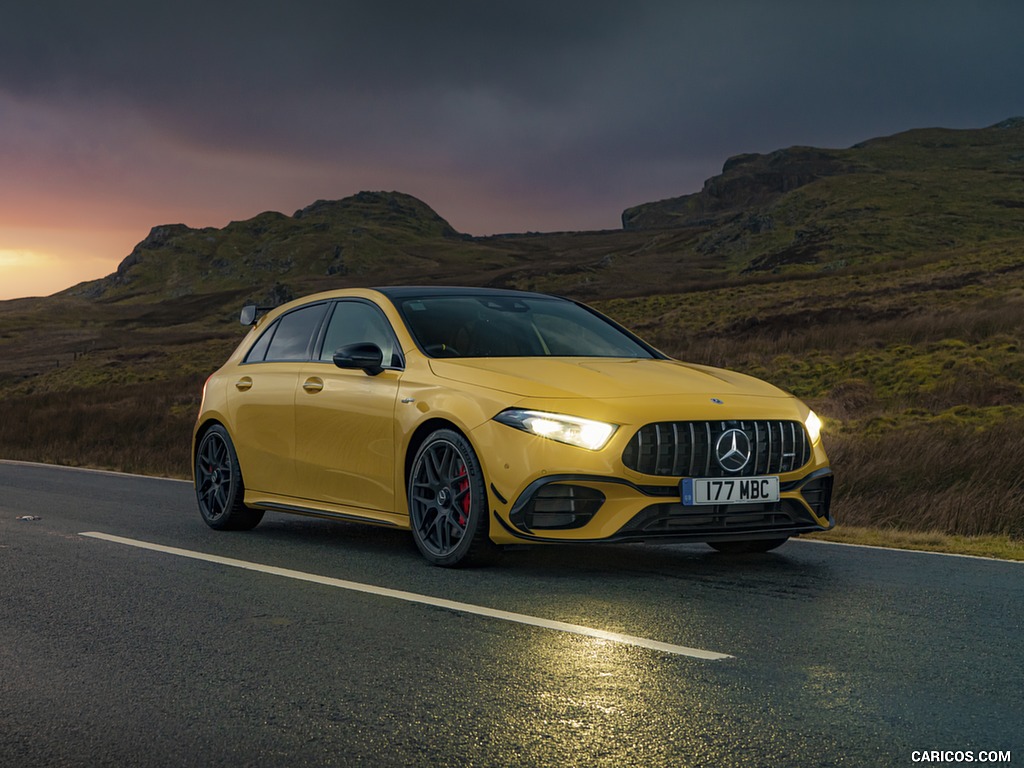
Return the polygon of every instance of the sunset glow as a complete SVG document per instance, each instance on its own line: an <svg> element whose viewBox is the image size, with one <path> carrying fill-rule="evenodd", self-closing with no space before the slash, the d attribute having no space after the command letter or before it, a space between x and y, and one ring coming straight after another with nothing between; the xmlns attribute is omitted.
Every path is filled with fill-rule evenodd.
<svg viewBox="0 0 1024 768"><path fill-rule="evenodd" d="M90 280L102 275L106 265L105 260L74 254L43 253L24 250L0 250L0 300L32 296L47 296L83 281Z"/></svg>
<svg viewBox="0 0 1024 768"><path fill-rule="evenodd" d="M31 296L47 296L84 281L96 279L111 273L148 230L143 231L141 237L136 227L123 230L62 225L49 228L42 226L27 227L5 226L0 220L0 300Z"/></svg>

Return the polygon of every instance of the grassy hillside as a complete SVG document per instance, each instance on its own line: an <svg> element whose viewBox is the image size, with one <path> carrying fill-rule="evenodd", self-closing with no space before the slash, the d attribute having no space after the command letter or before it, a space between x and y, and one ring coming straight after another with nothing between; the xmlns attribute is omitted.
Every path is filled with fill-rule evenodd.
<svg viewBox="0 0 1024 768"><path fill-rule="evenodd" d="M364 193L345 200L318 202L290 216L269 212L218 230L172 225L154 228L114 274L46 299L0 302L0 457L90 465L175 475L188 474L188 440L202 382L242 337L236 311L245 300L274 301L334 286L409 283L508 286L561 293L591 302L678 358L739 369L775 382L808 400L826 419L826 440L838 474L836 513L847 524L967 534L994 533L1024 538L1024 327L1024 120L975 131L920 130L867 142L846 150L793 149L734 158L696 194L626 210L623 231L471 237L458 233L420 200L396 193Z"/></svg>

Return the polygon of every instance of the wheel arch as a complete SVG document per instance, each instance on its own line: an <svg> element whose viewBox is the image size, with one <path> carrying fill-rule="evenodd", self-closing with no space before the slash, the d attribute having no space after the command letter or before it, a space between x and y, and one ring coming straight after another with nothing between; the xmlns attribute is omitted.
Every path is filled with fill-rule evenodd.
<svg viewBox="0 0 1024 768"><path fill-rule="evenodd" d="M408 480L414 458L420 447L430 434L440 429L448 429L457 433L473 445L467 433L451 420L440 417L436 417L427 420L417 427L410 438L406 449L403 464L402 483L403 497L408 497Z"/></svg>
<svg viewBox="0 0 1024 768"><path fill-rule="evenodd" d="M205 434L214 426L220 426L230 433L223 421L216 417L209 416L196 426L194 433L191 449L191 463L194 471L197 450Z"/></svg>

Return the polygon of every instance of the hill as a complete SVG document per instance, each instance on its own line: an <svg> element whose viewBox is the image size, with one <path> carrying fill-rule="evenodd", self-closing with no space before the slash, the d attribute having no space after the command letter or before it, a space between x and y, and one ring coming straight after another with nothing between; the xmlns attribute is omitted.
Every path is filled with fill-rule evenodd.
<svg viewBox="0 0 1024 768"><path fill-rule="evenodd" d="M236 311L246 299L269 304L328 287L404 283L506 286L555 292L586 300L639 332L674 357L743 370L773 381L807 399L826 418L826 439L838 472L837 511L846 522L924 530L1024 536L1024 255L1024 119L972 131L922 129L864 142L848 149L789 148L765 155L737 155L697 193L628 209L622 230L471 237L457 232L424 202L397 192L365 192L343 200L319 201L290 215L268 212L219 228L193 229L181 224L155 226L113 274L46 298L0 302L0 456L179 475L188 474L188 437L202 382L241 338Z"/></svg>
<svg viewBox="0 0 1024 768"><path fill-rule="evenodd" d="M340 201L318 201L290 215L267 211L243 222L233 222L223 228L193 229L182 224L156 226L133 250L111 276L68 289L67 295L114 301L153 301L244 289L265 290L286 275L303 286L327 278L335 279L394 270L423 274L440 265L435 254L462 253L458 242L467 240L423 202L405 194L364 192Z"/></svg>

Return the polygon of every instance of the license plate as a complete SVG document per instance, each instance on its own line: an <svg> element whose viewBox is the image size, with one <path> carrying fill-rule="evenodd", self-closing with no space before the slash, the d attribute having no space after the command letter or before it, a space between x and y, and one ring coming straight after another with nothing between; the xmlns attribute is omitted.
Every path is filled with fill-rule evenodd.
<svg viewBox="0 0 1024 768"><path fill-rule="evenodd" d="M690 506L728 504L746 504L776 502L780 500L779 478L774 475L764 477L719 478L684 478L681 482L682 505Z"/></svg>

